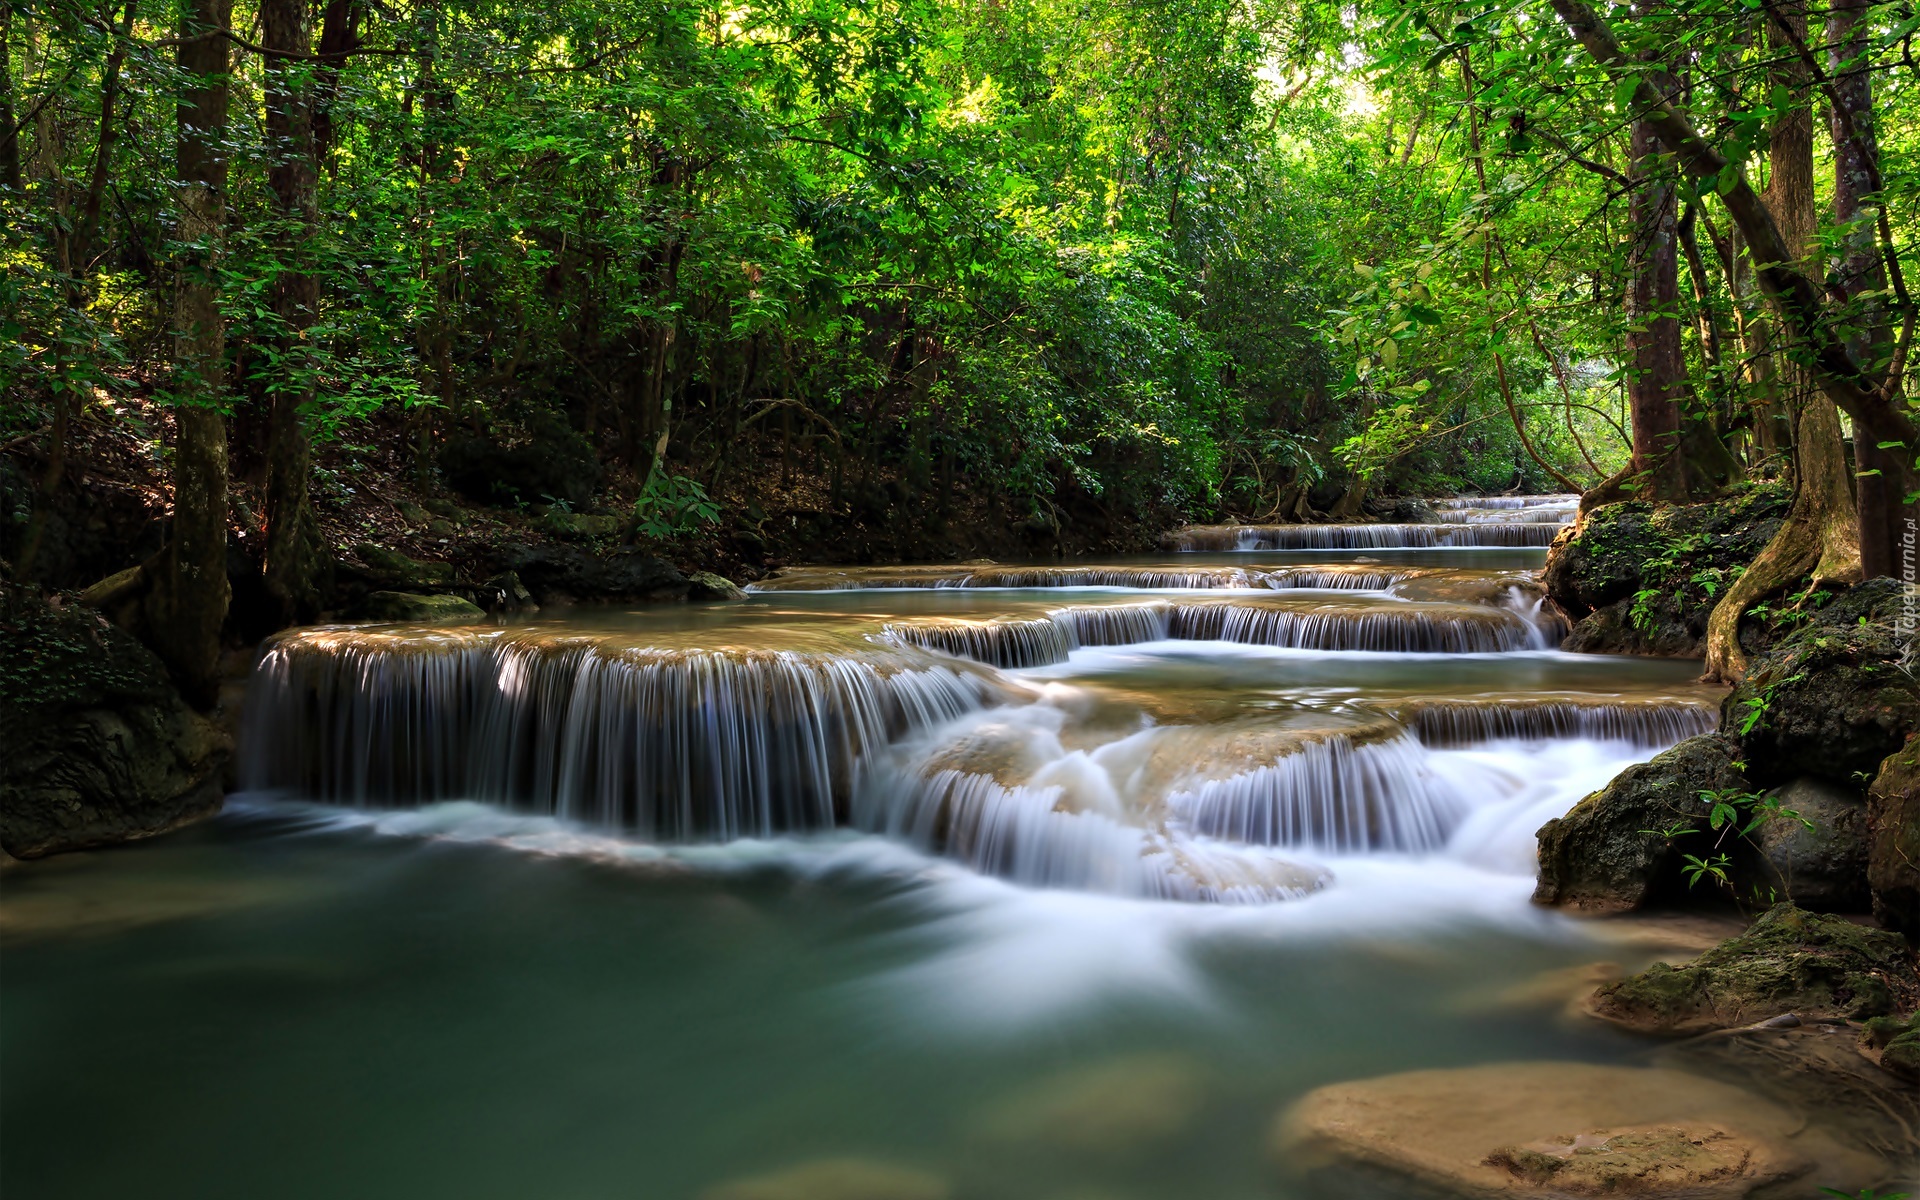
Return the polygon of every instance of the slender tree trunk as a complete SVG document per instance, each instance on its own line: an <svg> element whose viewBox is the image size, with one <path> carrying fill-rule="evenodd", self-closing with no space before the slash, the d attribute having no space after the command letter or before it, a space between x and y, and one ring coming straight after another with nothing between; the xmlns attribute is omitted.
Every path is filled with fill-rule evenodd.
<svg viewBox="0 0 1920 1200"><path fill-rule="evenodd" d="M12 65L12 5L0 4L0 186L18 194L24 191L15 112L15 92Z"/></svg>
<svg viewBox="0 0 1920 1200"><path fill-rule="evenodd" d="M1657 160L1659 142L1645 121L1633 122L1629 175L1634 184L1630 205L1631 244L1626 309L1627 386L1633 433L1632 464L1638 477L1635 497L1662 503L1683 502L1689 498L1685 458L1681 444L1681 420L1686 378L1678 313L1678 213L1675 183L1661 172ZM1654 72L1657 87L1671 91L1671 77L1664 72Z"/></svg>
<svg viewBox="0 0 1920 1200"><path fill-rule="evenodd" d="M302 58L268 57L265 93L268 175L282 225L279 241L282 273L276 281L272 304L283 327L269 390L269 438L267 454L265 588L278 606L282 623L311 619L320 609L322 556L318 526L309 500L310 442L303 409L314 399L308 333L317 318L319 283L310 263L317 216L317 154L312 125L312 66ZM311 41L306 0L261 0L262 44L290 56L307 56Z"/></svg>
<svg viewBox="0 0 1920 1200"><path fill-rule="evenodd" d="M338 84L340 71L346 55L360 47L359 24L365 8L365 0L326 0L322 17L319 44L316 51L321 59L316 66L312 88L311 124L316 160L325 159L336 139Z"/></svg>
<svg viewBox="0 0 1920 1200"><path fill-rule="evenodd" d="M231 0L188 0L182 15L177 64L187 81L177 108L178 249L173 322L177 437L173 474L173 512L167 545L149 567L153 587L146 599L148 629L154 645L192 703L210 708L217 699L220 635L230 596L226 567L227 529L227 451L224 406L224 324L218 309L215 267L222 248L227 162L224 144L229 102L229 42L206 31L230 27Z"/></svg>
<svg viewBox="0 0 1920 1200"><path fill-rule="evenodd" d="M1832 273L1841 294L1858 307L1852 350L1862 363L1884 364L1892 352L1892 330L1884 302L1878 298L1887 286L1884 266L1876 244L1874 222L1880 202L1873 194L1873 163L1877 158L1865 18L1866 0L1835 0L1828 17L1829 75L1845 112L1831 113L1831 132L1834 149L1834 218L1846 231L1840 254ZM1855 487L1862 569L1865 577L1894 576L1899 571L1899 544L1909 513L1903 499L1897 463L1858 427L1854 435Z"/></svg>

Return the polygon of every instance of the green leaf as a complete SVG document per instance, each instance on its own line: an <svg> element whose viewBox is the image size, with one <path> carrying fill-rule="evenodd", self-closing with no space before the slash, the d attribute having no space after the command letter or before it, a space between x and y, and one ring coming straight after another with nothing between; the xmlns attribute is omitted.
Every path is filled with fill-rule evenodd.
<svg viewBox="0 0 1920 1200"><path fill-rule="evenodd" d="M1616 112L1624 114L1632 110L1635 94L1642 81L1642 77L1638 75L1627 75L1616 80L1612 96L1612 106Z"/></svg>

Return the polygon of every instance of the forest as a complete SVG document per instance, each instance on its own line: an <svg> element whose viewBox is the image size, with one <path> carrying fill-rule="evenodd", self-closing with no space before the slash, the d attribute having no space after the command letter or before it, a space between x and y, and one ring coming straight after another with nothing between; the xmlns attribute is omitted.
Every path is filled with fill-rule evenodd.
<svg viewBox="0 0 1920 1200"><path fill-rule="evenodd" d="M321 608L317 575L352 538L349 504L361 473L520 512L604 513L653 543L741 540L801 558L1128 546L1181 519L1342 519L1391 494L1621 487L1672 499L1775 473L1804 441L1826 507L1863 487L1862 518L1890 529L1909 463L1903 375L1912 322L1901 240L1913 202L1910 23L1899 5L1838 6L1820 15L1737 2L1648 8L1586 35L1582 9L1291 3L573 5L340 3L149 9L41 3L6 9L4 403L8 553L18 577L86 586L45 532L66 491L105 488L171 517L168 553L212 564L236 540L285 621ZM1862 547L1886 574L1882 535Z"/></svg>

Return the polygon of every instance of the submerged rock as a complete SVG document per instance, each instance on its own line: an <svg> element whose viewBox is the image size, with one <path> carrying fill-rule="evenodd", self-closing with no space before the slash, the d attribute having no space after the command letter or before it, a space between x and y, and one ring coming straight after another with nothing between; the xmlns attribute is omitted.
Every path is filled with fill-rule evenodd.
<svg viewBox="0 0 1920 1200"><path fill-rule="evenodd" d="M1646 1034L1685 1035L1748 1025L1777 1017L1861 1019L1911 1009L1920 994L1912 952L1900 935L1855 924L1840 917L1807 913L1789 904L1779 904L1760 917L1746 933L1721 944L1681 968L1661 963L1642 973L1599 989L1590 1004L1590 1011L1608 1021Z"/></svg>
<svg viewBox="0 0 1920 1200"><path fill-rule="evenodd" d="M953 1190L943 1178L918 1170L859 1158L832 1158L813 1161L716 1185L701 1193L701 1200L947 1200Z"/></svg>
<svg viewBox="0 0 1920 1200"><path fill-rule="evenodd" d="M1449 1070L1419 1071L1321 1087L1284 1114L1275 1130L1275 1149L1289 1164L1311 1170L1358 1171L1388 1177L1448 1194L1481 1197L1603 1195L1734 1199L1762 1187L1801 1177L1826 1157L1824 1139L1799 1137L1803 1123L1783 1109L1728 1085L1676 1070L1613 1067L1571 1062L1522 1062Z"/></svg>
<svg viewBox="0 0 1920 1200"><path fill-rule="evenodd" d="M1853 1151L1853 1180L1839 1178L1848 1172L1839 1155L1831 1156L1822 1166L1836 1177L1820 1180L1824 1185L1856 1187L1884 1182L1890 1168L1911 1168L1920 1158L1920 1093L1901 1078L1883 1050L1879 1064L1874 1061L1873 1042L1863 1044L1859 1029L1852 1024L1780 1023L1779 1027L1671 1043L1658 1053L1665 1063L1736 1084L1821 1128ZM1866 1022L1869 1029L1889 1023L1904 1032L1905 1023L1876 1017Z"/></svg>
<svg viewBox="0 0 1920 1200"><path fill-rule="evenodd" d="M1701 853L1711 802L1701 796L1702 791L1745 790L1746 782L1738 767L1736 747L1718 734L1689 738L1647 762L1625 770L1601 790L1586 797L1565 816L1549 822L1539 830L1539 875L1533 902L1598 913L1632 911L1685 892L1681 871L1686 853Z"/></svg>
<svg viewBox="0 0 1920 1200"><path fill-rule="evenodd" d="M1029 1143L1105 1156L1147 1149L1185 1131L1197 1116L1204 1099L1204 1073L1199 1064L1183 1056L1144 1053L1057 1074L1011 1096L984 1112L976 1123L980 1134L996 1142Z"/></svg>
<svg viewBox="0 0 1920 1200"><path fill-rule="evenodd" d="M348 620L375 622L450 622L480 619L486 615L482 609L462 597L451 595L424 595L393 591L376 591L368 595L347 614Z"/></svg>
<svg viewBox="0 0 1920 1200"><path fill-rule="evenodd" d="M1867 870L1875 915L1885 924L1912 937L1920 936L1920 734L1910 736L1902 749L1885 758L1869 792Z"/></svg>
<svg viewBox="0 0 1920 1200"><path fill-rule="evenodd" d="M1853 788L1865 783L1920 727L1920 682L1903 671L1896 627L1904 601L1901 582L1881 577L1856 586L1814 612L1804 626L1749 662L1747 676L1724 701L1722 727L1737 736L1752 779L1770 785L1803 775L1819 776Z"/></svg>
<svg viewBox="0 0 1920 1200"><path fill-rule="evenodd" d="M214 724L191 710L173 687L160 660L130 635L87 609L55 608L24 592L0 588L0 727L6 728L6 753L0 756L0 849L23 859L152 836L213 814L222 802L222 774L231 746Z"/></svg>

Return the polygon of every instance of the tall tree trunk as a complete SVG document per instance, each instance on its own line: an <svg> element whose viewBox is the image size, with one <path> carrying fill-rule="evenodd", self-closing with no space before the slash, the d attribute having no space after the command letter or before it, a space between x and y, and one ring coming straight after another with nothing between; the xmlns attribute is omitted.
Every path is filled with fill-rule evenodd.
<svg viewBox="0 0 1920 1200"><path fill-rule="evenodd" d="M1819 547L1819 557L1813 569L1817 578L1839 580L1859 578L1858 520L1848 481L1850 471L1837 409L1820 391L1803 347L1782 336L1777 342L1776 369L1782 382L1785 406L1793 421L1796 499L1795 516L1810 523L1807 533ZM1816 266L1818 216L1814 184L1812 109L1797 106L1775 123L1770 133L1770 178L1764 198L1797 268ZM1795 31L1772 39L1780 63L1773 69L1777 83L1787 88L1797 105L1806 103L1811 80L1807 68L1794 57L1793 38L1805 45L1807 22L1804 0L1788 0L1776 8L1775 15ZM1784 527L1780 536L1796 536Z"/></svg>
<svg viewBox="0 0 1920 1200"><path fill-rule="evenodd" d="M303 409L314 399L308 333L317 318L320 284L311 266L317 215L317 149L313 137L312 68L305 60L311 42L306 0L261 0L262 43L273 53L268 57L265 103L269 183L279 207L281 271L273 295L274 310L283 327L268 389L270 409L265 504L267 528L263 582L284 623L312 619L322 604L319 578L323 563L318 526L309 500L310 442Z"/></svg>
<svg viewBox="0 0 1920 1200"><path fill-rule="evenodd" d="M1686 462L1680 439L1686 376L1678 314L1678 210L1675 183L1659 170L1657 138L1644 120L1632 125L1630 176L1634 184L1630 205L1631 244L1626 309L1627 387L1633 434L1632 465L1638 478L1634 496L1661 503L1684 502L1688 497ZM1671 91L1671 76L1658 71L1651 73L1663 91Z"/></svg>
<svg viewBox="0 0 1920 1200"><path fill-rule="evenodd" d="M1785 523L1710 613L1706 658L1707 674L1730 682L1745 673L1746 657L1738 641L1738 623L1751 604L1809 575L1816 581L1849 582L1860 578L1858 527L1838 411L1820 391L1804 350L1781 330L1773 342L1773 371L1780 385L1781 406L1793 423L1794 498ZM1783 116L1770 131L1770 177L1764 198L1794 267L1804 270L1817 242L1811 111L1801 106ZM1784 47L1787 60L1775 66L1775 80L1803 102L1810 79L1788 45ZM1781 19L1796 26L1803 43L1806 25L1805 8L1795 5L1778 10Z"/></svg>
<svg viewBox="0 0 1920 1200"><path fill-rule="evenodd" d="M1892 355L1892 327L1881 295L1887 285L1884 267L1876 242L1874 222L1881 201L1874 195L1874 164L1878 157L1873 115L1864 0L1835 0L1828 17L1829 71L1834 93L1844 110L1831 113L1835 176L1833 200L1835 222L1847 229L1833 273L1839 292L1861 310L1850 323L1857 330L1852 349L1862 363L1882 364ZM1854 441L1861 564L1865 577L1894 576L1899 570L1900 539L1908 517L1896 462L1869 436L1856 427Z"/></svg>
<svg viewBox="0 0 1920 1200"><path fill-rule="evenodd" d="M176 65L187 80L177 108L178 242L173 323L177 437L173 474L173 512L167 545L149 566L152 587L145 600L150 639L192 703L210 708L217 699L220 635L230 596L226 567L227 527L227 450L224 405L224 324L217 307L216 264L222 248L227 163L225 145L229 92L229 43L210 31L229 28L232 0L188 0L182 14Z"/></svg>

